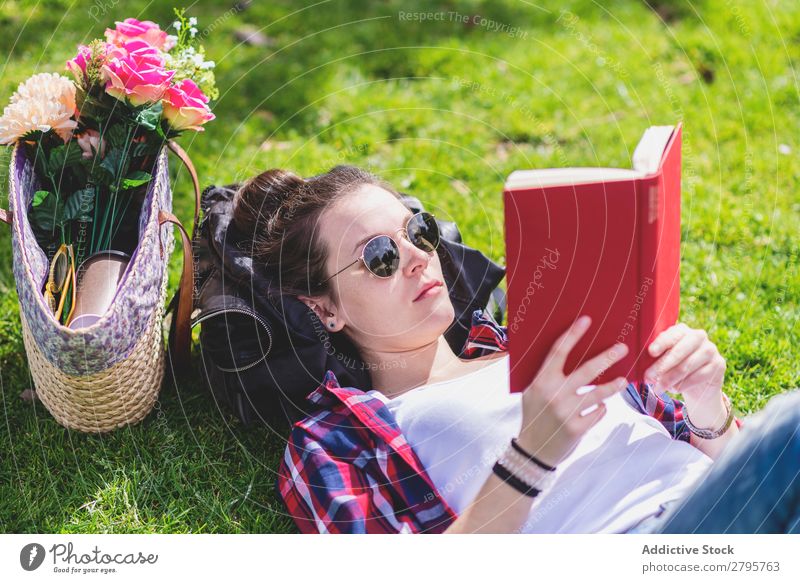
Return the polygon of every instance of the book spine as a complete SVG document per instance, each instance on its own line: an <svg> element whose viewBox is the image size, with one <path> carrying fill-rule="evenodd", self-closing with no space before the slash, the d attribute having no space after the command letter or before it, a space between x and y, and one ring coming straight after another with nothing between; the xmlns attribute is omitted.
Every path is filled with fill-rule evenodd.
<svg viewBox="0 0 800 583"><path fill-rule="evenodd" d="M663 201L659 200L659 182L660 174L640 179L637 184L639 245L638 246L638 287L634 303L638 312L636 329L637 345L641 354L637 355L635 368L632 372L634 382L643 381L644 371L656 360L649 355L648 345L652 341L650 337L655 328L658 316L657 312L658 306L656 291L656 278L658 255L659 233L661 225L661 205Z"/></svg>

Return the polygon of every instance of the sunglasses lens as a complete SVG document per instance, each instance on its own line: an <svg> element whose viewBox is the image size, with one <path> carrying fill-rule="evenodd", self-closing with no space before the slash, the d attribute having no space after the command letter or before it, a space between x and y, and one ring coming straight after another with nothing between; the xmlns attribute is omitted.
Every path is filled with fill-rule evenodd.
<svg viewBox="0 0 800 583"><path fill-rule="evenodd" d="M408 232L409 238L413 244L424 251L431 252L435 250L439 245L440 237L438 226L434 217L430 214L425 212L415 214L409 221L408 226Z"/></svg>
<svg viewBox="0 0 800 583"><path fill-rule="evenodd" d="M368 269L375 275L383 278L390 277L397 269L399 265L399 251L394 241L389 236L380 236L373 239L365 246L363 254L365 263Z"/></svg>
<svg viewBox="0 0 800 583"><path fill-rule="evenodd" d="M64 252L60 252L54 257L52 268L52 284L53 292L57 293L61 291L67 276L69 265L68 255Z"/></svg>

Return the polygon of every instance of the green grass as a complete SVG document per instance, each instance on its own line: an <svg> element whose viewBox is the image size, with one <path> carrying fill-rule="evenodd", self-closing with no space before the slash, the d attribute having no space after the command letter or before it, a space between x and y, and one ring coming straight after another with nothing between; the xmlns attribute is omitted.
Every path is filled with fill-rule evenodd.
<svg viewBox="0 0 800 583"><path fill-rule="evenodd" d="M771 396L797 385L800 351L796 326L800 291L797 179L800 175L797 84L793 63L800 55L800 4L733 0L659 2L657 12L638 0L549 2L545 10L520 1L322 2L314 6L285 0L253 3L247 10L231 12L227 2L198 1L188 11L213 30L204 41L210 59L216 60L221 97L205 133L183 139L205 185L231 182L275 165L311 175L342 161L369 167L459 225L467 243L503 261L501 183L512 169L570 165L629 166L633 148L647 125L684 122L682 321L707 330L728 363L725 389L743 414L759 410ZM264 428L244 429L209 396L197 363L192 377L163 384L159 408L140 424L103 436L88 436L59 427L40 403L28 404L18 395L31 384L21 337L8 230L0 228L0 385L3 417L0 432L0 532L292 532L294 528L271 489L284 438ZM0 50L9 57L0 70L0 104L32 73L59 70L78 44L101 35L106 26L129 15L171 23L167 4L16 0L0 6ZM414 22L399 15L423 11L475 15L520 29L517 36L451 20ZM258 26L273 42L268 49L239 45L232 31L246 23ZM175 181L175 214L187 221L192 214L186 174ZM169 281L173 291L179 278L180 257L177 246Z"/></svg>

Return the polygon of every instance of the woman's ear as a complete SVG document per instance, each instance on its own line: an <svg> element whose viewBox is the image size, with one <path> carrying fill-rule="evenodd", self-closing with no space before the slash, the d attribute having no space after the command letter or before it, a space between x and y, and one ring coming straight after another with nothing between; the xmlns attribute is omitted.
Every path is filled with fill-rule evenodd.
<svg viewBox="0 0 800 583"><path fill-rule="evenodd" d="M340 330L342 326L337 317L337 311L327 298L322 296L310 296L298 295L297 298L304 303L311 309L312 309L320 320L329 331L336 331Z"/></svg>

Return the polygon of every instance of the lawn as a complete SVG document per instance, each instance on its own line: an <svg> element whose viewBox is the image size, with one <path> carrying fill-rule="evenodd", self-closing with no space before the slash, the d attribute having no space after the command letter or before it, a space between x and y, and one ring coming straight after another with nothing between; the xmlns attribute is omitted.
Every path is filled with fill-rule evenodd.
<svg viewBox="0 0 800 583"><path fill-rule="evenodd" d="M186 7L197 18L209 58L216 61L220 96L205 132L181 140L197 166L203 185L230 183L270 167L285 167L307 176L344 161L370 168L459 226L466 243L503 262L502 187L504 176L518 168L591 165L629 167L632 151L646 126L684 122L681 322L706 329L728 363L725 388L741 415L759 410L771 396L796 386L800 364L797 322L800 291L797 181L800 176L797 81L792 62L800 56L800 3L729 0L660 1L650 5L640 0L544 2L545 8L521 1L323 1L315 3L282 1L233 3L198 1ZM41 404L25 402L19 395L32 386L22 340L8 229L0 223L0 532L295 532L272 488L285 435L262 428L246 429L212 400L203 382L195 330L195 372L176 384L167 376L157 409L143 423L101 436L84 435L60 427ZM0 103L5 104L19 82L35 72L60 71L79 43L101 36L105 27L130 16L171 24L170 3L48 0L7 0L0 7L0 47L7 57L0 71ZM190 222L190 184L184 172L174 181L176 215ZM262 31L264 46L242 44L236 34L249 25ZM7 152L3 152L1 204L7 209ZM171 290L178 284L180 257L178 245L171 266Z"/></svg>

